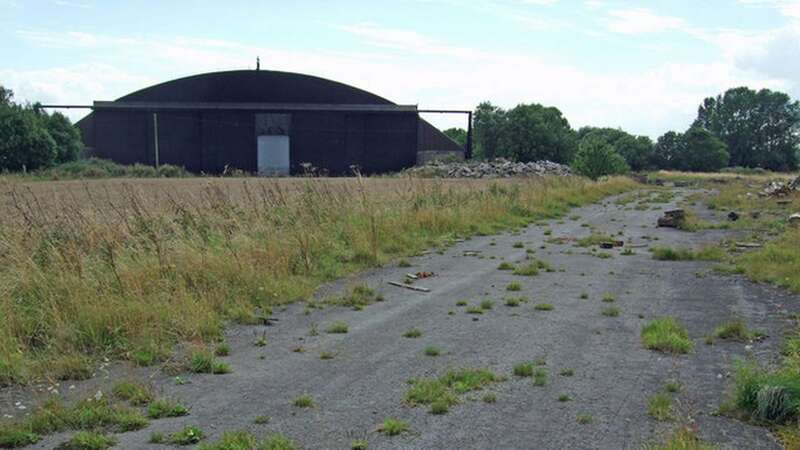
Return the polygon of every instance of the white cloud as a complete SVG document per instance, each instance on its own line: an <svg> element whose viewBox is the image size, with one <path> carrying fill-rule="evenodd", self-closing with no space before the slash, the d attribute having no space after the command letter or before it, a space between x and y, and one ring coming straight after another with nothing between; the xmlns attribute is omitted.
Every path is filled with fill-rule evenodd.
<svg viewBox="0 0 800 450"><path fill-rule="evenodd" d="M574 126L590 125L621 127L635 133L656 136L669 129L682 129L689 125L702 98L741 84L778 88L785 86L778 77L759 76L755 71L737 66L734 59L702 64L666 64L651 70L602 72L554 62L528 52L500 51L487 52L463 48L408 30L386 29L369 24L356 24L336 28L365 41L373 50L338 52L260 47L232 41L183 38L123 38L72 32L62 33L27 33L20 35L43 45L59 42L85 52L88 64L34 71L0 70L0 78L24 100L60 103L89 103L93 100L113 99L156 82L207 71L253 68L256 54L261 56L262 68L312 74L353 85L403 104L418 104L422 107L469 109L481 101L488 100L507 108L518 104L535 102L559 107ZM459 116L431 116L438 126L464 126L464 118ZM98 48L113 50L98 52Z"/></svg>
<svg viewBox="0 0 800 450"><path fill-rule="evenodd" d="M800 0L739 0L739 3L748 6L757 6L774 8L781 14L789 18L796 19L800 19Z"/></svg>
<svg viewBox="0 0 800 450"><path fill-rule="evenodd" d="M631 34L654 33L680 29L686 24L683 19L675 17L656 14L649 10L644 8L637 8L635 9L613 10L607 14L611 17L605 21L608 30L616 33Z"/></svg>

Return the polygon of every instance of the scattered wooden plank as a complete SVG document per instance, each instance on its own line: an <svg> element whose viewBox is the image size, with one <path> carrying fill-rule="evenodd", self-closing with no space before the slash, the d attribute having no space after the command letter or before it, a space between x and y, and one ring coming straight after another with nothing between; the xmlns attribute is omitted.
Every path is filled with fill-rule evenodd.
<svg viewBox="0 0 800 450"><path fill-rule="evenodd" d="M388 284L394 286L411 290L419 292L422 292L427 293L431 290L427 288L410 285L405 284L393 281L389 281Z"/></svg>
<svg viewBox="0 0 800 450"><path fill-rule="evenodd" d="M760 248L764 245L758 243L738 242L736 242L735 245L740 248Z"/></svg>

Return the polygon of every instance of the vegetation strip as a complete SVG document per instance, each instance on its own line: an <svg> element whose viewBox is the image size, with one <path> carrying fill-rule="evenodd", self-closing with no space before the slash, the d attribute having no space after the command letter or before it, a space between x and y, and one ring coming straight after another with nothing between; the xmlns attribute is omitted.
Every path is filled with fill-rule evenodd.
<svg viewBox="0 0 800 450"><path fill-rule="evenodd" d="M5 320L0 332L0 384L25 383L46 374L56 379L83 378L90 376L93 357L126 358L145 366L165 360L179 341L203 341L209 345L220 338L224 323L263 324L274 306L308 297L320 283L429 248L452 245L456 238L520 228L532 222L565 214L570 208L636 187L630 179L614 178L596 183L580 178L563 177L491 182L471 181L467 183L404 179L239 181L232 183L183 180L180 189L164 185L155 199L133 185L108 180L102 189L54 204L35 192L12 183L2 187L13 200L8 214L0 214L3 250L0 254L0 314ZM194 361L196 371L208 372L208 357ZM341 301L357 307L378 299L354 299ZM231 369L212 361L210 372L225 372Z"/></svg>

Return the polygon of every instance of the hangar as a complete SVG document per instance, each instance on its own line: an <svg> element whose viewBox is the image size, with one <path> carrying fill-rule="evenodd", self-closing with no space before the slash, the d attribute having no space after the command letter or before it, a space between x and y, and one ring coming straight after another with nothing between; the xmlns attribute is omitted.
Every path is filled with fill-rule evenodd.
<svg viewBox="0 0 800 450"><path fill-rule="evenodd" d="M364 174L399 171L433 155L448 154L461 158L470 156L470 142L463 148L419 116L422 111L415 105L398 105L371 93L337 82L302 74L257 69L207 73L174 80L143 89L112 101L94 101L91 113L77 123L89 155L125 164L176 165L195 173L219 174L234 168L253 173L285 175L303 173L306 162L332 175L352 174L351 166L358 166ZM462 112L471 115L468 111L428 111L426 112Z"/></svg>

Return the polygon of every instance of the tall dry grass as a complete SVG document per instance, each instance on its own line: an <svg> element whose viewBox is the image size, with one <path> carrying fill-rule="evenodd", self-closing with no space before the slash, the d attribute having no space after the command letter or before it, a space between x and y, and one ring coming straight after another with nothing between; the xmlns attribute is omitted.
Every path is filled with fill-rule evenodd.
<svg viewBox="0 0 800 450"><path fill-rule="evenodd" d="M559 216L572 207L635 187L631 179L615 178L597 183L577 178L546 178L510 181L421 180L407 179L202 180L125 180L23 184L7 181L0 186L0 313L0 384L21 383L40 378L77 378L88 375L89 360L99 357L120 358L149 365L167 357L178 342L207 342L219 337L225 322L255 323L273 306L309 297L320 283L464 236L523 226L535 220Z"/></svg>

